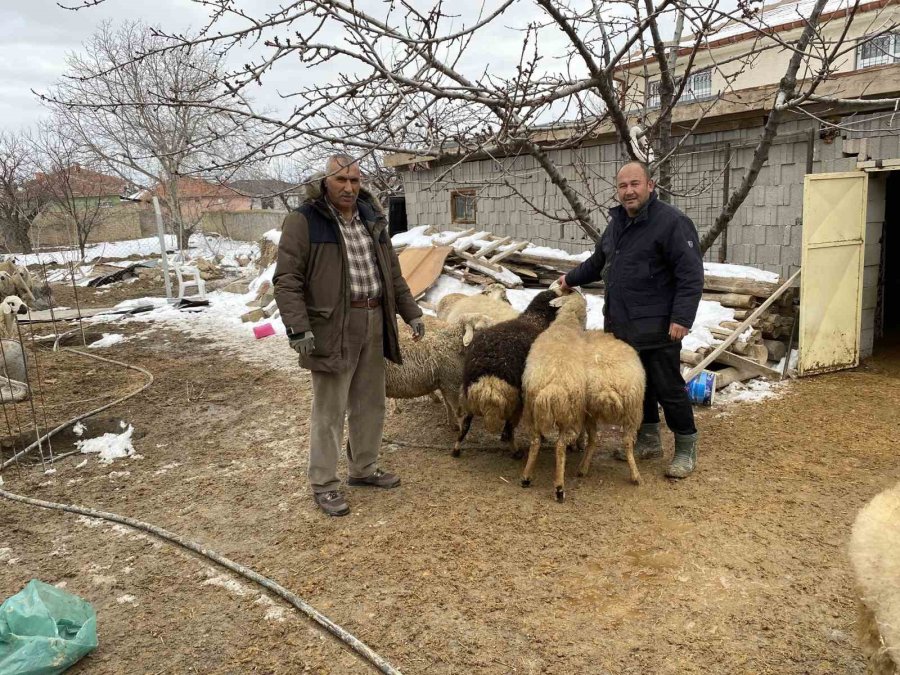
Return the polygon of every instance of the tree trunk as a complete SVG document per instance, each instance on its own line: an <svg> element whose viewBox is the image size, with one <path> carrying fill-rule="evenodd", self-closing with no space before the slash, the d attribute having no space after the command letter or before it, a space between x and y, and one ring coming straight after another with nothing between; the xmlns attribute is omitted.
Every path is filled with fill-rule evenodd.
<svg viewBox="0 0 900 675"><path fill-rule="evenodd" d="M33 249L29 234L31 223L16 223L8 222L4 224L4 232L7 246L11 252L28 254L33 252Z"/></svg>

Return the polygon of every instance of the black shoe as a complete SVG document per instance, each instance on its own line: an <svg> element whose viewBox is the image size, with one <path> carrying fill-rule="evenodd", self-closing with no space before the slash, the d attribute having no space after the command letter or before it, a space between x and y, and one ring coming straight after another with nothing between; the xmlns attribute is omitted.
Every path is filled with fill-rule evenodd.
<svg viewBox="0 0 900 675"><path fill-rule="evenodd" d="M349 513L350 509L342 493L338 491L330 491L321 493L314 493L314 500L318 507L325 513L330 516L343 516Z"/></svg>
<svg viewBox="0 0 900 675"><path fill-rule="evenodd" d="M370 486L388 489L398 487L401 481L399 476L395 474L386 472L379 468L374 471L374 473L366 477L348 477L347 485L354 486Z"/></svg>

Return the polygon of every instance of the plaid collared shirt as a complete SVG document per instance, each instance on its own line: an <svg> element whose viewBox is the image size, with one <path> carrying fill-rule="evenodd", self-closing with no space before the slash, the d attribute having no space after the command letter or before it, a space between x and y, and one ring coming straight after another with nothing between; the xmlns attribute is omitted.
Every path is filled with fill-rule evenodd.
<svg viewBox="0 0 900 675"><path fill-rule="evenodd" d="M350 283L350 295L352 301L360 301L380 297L382 289L380 276L378 271L374 242L368 230L359 217L359 212L355 209L352 217L348 223L336 208L326 199L328 205L336 219L340 223L347 249Z"/></svg>

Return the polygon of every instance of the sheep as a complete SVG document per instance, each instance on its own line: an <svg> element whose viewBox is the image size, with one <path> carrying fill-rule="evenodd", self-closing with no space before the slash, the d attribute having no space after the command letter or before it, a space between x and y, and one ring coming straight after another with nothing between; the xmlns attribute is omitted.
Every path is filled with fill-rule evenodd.
<svg viewBox="0 0 900 675"><path fill-rule="evenodd" d="M506 296L505 287L500 284L490 284L482 293L474 295L452 294L443 297L438 303L436 310L437 316L448 323L455 323L462 315L475 313L495 317L496 322L505 321L516 317L518 313L509 303Z"/></svg>
<svg viewBox="0 0 900 675"><path fill-rule="evenodd" d="M537 294L522 314L513 319L502 322L476 333L465 357L463 375L463 404L465 413L457 441L452 452L453 457L460 457L462 444L476 415L484 418L486 429L495 433L502 429L502 440L508 442L516 458L522 457L516 446L514 433L522 414L521 383L528 352L534 340L555 318L558 309L550 304L557 294L548 290Z"/></svg>
<svg viewBox="0 0 900 675"><path fill-rule="evenodd" d="M626 343L603 331L591 330L584 333L585 347L580 359L587 385L586 425L589 437L585 453L578 470L578 476L587 476L592 456L597 446L598 429L601 423L621 426L623 435L623 443L632 481L639 486L641 479L633 454L637 434L643 419L643 402L646 384L646 374L637 351Z"/></svg>
<svg viewBox="0 0 900 675"><path fill-rule="evenodd" d="M0 392L0 402L15 402L26 400L31 393L27 383L27 371L25 361L25 354L19 341L10 339L1 339L0 344Z"/></svg>
<svg viewBox="0 0 900 675"><path fill-rule="evenodd" d="M427 330L425 337L416 342L405 331L401 333L400 346L403 362L402 366L386 361L385 365L386 385L386 396L392 398L415 398L440 390L446 407L449 424L458 431L460 427L460 393L465 348L471 342L475 331L495 323L491 317L478 314L470 314L462 317L460 321L452 325L430 317L425 317Z"/></svg>
<svg viewBox="0 0 900 675"><path fill-rule="evenodd" d="M19 266L10 261L0 262L0 293L2 293L2 297L15 294L25 299L29 306L35 306L36 299L32 292L33 286L33 279L30 272L26 266Z"/></svg>
<svg viewBox="0 0 900 675"><path fill-rule="evenodd" d="M18 333L15 316L28 313L28 308L22 300L17 296L11 295L5 297L0 306L0 313L2 313L2 324L0 324L3 337L15 340L18 338Z"/></svg>
<svg viewBox="0 0 900 675"><path fill-rule="evenodd" d="M561 306L557 319L535 342L529 355L523 380L525 399L525 417L531 429L531 445L521 481L523 488L530 485L542 437L557 434L555 489L557 501L565 501L564 478L566 445L587 432L585 453L578 470L578 476L586 476L596 447L600 423L617 424L623 426L623 441L633 483L640 484L641 480L633 455L635 439L643 417L643 403L646 375L637 352L625 343L601 331L585 331L586 303L583 297L572 294L551 302Z"/></svg>
<svg viewBox="0 0 900 675"><path fill-rule="evenodd" d="M529 487L543 437L551 438L556 434L556 497L559 502L564 500L564 480L566 448L580 437L584 428L585 412L587 402L586 383L581 364L577 358L571 358L573 346L577 347L582 340L586 322L586 301L580 293L575 292L552 300L551 305L559 307L556 318L551 325L536 338L528 354L522 380L523 403L523 422L530 431L531 439L527 460L522 473L521 483L523 487Z"/></svg>
<svg viewBox="0 0 900 675"><path fill-rule="evenodd" d="M849 546L849 554L860 598L858 624L864 652L868 660L867 672L873 675L895 675L900 673L900 482L877 495L859 512L853 525Z"/></svg>

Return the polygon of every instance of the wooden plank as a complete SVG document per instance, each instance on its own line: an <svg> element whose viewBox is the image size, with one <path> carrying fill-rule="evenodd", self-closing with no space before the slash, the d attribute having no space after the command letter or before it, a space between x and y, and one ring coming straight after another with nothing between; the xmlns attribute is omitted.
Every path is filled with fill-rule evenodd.
<svg viewBox="0 0 900 675"><path fill-rule="evenodd" d="M492 263L496 264L500 261L517 253L528 247L531 243L527 241L517 243L512 247L493 256L490 260Z"/></svg>
<svg viewBox="0 0 900 675"><path fill-rule="evenodd" d="M475 253L474 254L475 257L484 259L488 255L504 245L512 241L512 237L505 237L492 242Z"/></svg>
<svg viewBox="0 0 900 675"><path fill-rule="evenodd" d="M760 297L768 297L779 288L778 282L767 282L745 278L733 277L719 277L712 275L706 275L704 278L704 290L717 291L721 292L742 294Z"/></svg>
<svg viewBox="0 0 900 675"><path fill-rule="evenodd" d="M795 280L799 277L801 270L797 270L790 278L767 299L727 338L696 366L689 371L685 377L685 381L689 382L720 354L726 350L751 323L776 301L779 296L792 286Z"/></svg>
<svg viewBox="0 0 900 675"><path fill-rule="evenodd" d="M754 375L769 378L780 378L779 372L745 357L726 351L717 354L716 362L750 372L754 373Z"/></svg>
<svg viewBox="0 0 900 675"><path fill-rule="evenodd" d="M539 265L553 269L563 271L569 271L580 265L581 262L563 259L539 256L521 253L517 253L509 257L513 263Z"/></svg>
<svg viewBox="0 0 900 675"><path fill-rule="evenodd" d="M19 323L29 323L50 322L54 320L77 320L79 317L79 310L75 309L54 309L51 317L51 310L32 310L29 315L18 317ZM80 318L86 318L103 314L109 314L118 313L122 311L111 308L82 308L80 311Z"/></svg>
<svg viewBox="0 0 900 675"><path fill-rule="evenodd" d="M451 235L446 239L440 239L440 246L450 246L459 239L473 234L476 232L476 228L471 228Z"/></svg>
<svg viewBox="0 0 900 675"><path fill-rule="evenodd" d="M440 275L447 257L452 249L448 245L439 247L406 249L398 255L402 274L410 289L411 294L416 297L428 290L437 280Z"/></svg>

